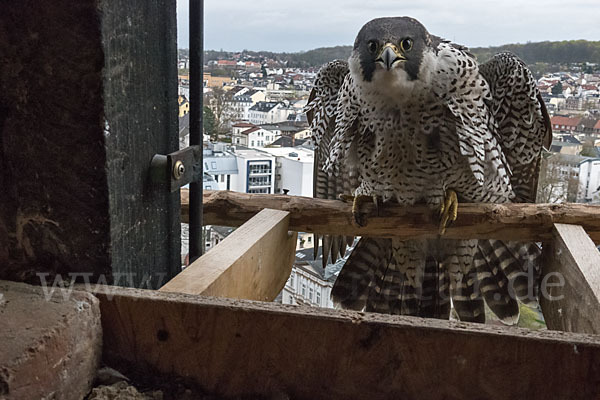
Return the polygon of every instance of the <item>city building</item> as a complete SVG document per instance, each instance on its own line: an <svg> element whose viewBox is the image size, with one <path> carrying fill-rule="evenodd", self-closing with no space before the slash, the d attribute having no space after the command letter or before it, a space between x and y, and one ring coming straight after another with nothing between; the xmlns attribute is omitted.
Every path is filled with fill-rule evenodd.
<svg viewBox="0 0 600 400"><path fill-rule="evenodd" d="M179 117L183 117L185 114L189 113L189 102L186 96L184 95L179 95L178 97L179 113Z"/></svg>
<svg viewBox="0 0 600 400"><path fill-rule="evenodd" d="M262 128L270 131L277 135L283 136L287 136L292 137L296 139L304 139L312 136L312 133L309 127L308 122L304 121L295 121L283 120L274 123L262 124L261 127Z"/></svg>
<svg viewBox="0 0 600 400"><path fill-rule="evenodd" d="M575 132L578 126L581 121L581 118L573 118L561 116L552 116L551 121L552 127L554 131L567 132Z"/></svg>
<svg viewBox="0 0 600 400"><path fill-rule="evenodd" d="M290 112L284 105L282 102L266 101L259 101L248 110L248 118L249 122L259 125L270 123L273 123L286 120Z"/></svg>
<svg viewBox="0 0 600 400"><path fill-rule="evenodd" d="M231 190L247 193L274 193L274 185L275 157L266 152L255 149L246 149L237 148L231 152L236 159L238 174L231 176Z"/></svg>
<svg viewBox="0 0 600 400"><path fill-rule="evenodd" d="M354 247L349 248L346 252L346 256L334 263L329 263L323 268L321 247L319 248L316 259L314 253L314 248L297 249L295 260L291 273L278 299L282 304L304 305L327 308L335 308L331 298L331 291L336 280L347 258Z"/></svg>
<svg viewBox="0 0 600 400"><path fill-rule="evenodd" d="M275 193L286 193L290 195L304 196L313 197L313 191L314 150L312 150L300 147L274 147L262 149L276 158L275 186Z"/></svg>
<svg viewBox="0 0 600 400"><path fill-rule="evenodd" d="M580 180L579 184L580 190L578 202L593 203L600 203L600 158L588 158L581 162L579 166L579 174Z"/></svg>
<svg viewBox="0 0 600 400"><path fill-rule="evenodd" d="M237 177L238 173L238 164L235 156L226 150L224 144L220 144L213 146L213 149L204 149L203 159L204 167L204 172L211 175L214 179L216 183L216 190L235 190L232 184L232 177Z"/></svg>
<svg viewBox="0 0 600 400"><path fill-rule="evenodd" d="M271 144L279 137L272 132L254 125L244 130L236 129L232 135L232 143L236 145L241 145L250 148L262 148Z"/></svg>

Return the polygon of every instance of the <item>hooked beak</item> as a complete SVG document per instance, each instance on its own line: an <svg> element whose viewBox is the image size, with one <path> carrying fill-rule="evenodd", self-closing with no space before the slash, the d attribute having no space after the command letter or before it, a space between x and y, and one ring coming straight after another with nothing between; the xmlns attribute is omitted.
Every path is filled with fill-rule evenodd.
<svg viewBox="0 0 600 400"><path fill-rule="evenodd" d="M386 43L381 50L378 56L375 61L381 64L389 71L393 67L396 62L406 61L406 59L395 45L391 43Z"/></svg>

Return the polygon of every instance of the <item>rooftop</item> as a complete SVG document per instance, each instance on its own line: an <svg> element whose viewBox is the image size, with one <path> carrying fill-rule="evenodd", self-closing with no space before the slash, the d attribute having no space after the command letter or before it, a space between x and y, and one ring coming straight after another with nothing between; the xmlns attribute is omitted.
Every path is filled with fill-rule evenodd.
<svg viewBox="0 0 600 400"><path fill-rule="evenodd" d="M289 121L284 121L279 122L275 123L265 124L259 125L263 128L269 130L279 130L283 132L288 132L293 133L308 129L308 123L305 121Z"/></svg>
<svg viewBox="0 0 600 400"><path fill-rule="evenodd" d="M241 132L242 135L249 135L249 134L257 131L261 129L261 128L257 126L254 126Z"/></svg>
<svg viewBox="0 0 600 400"><path fill-rule="evenodd" d="M559 116L553 116L551 119L551 124L554 125L577 126L579 124L582 118L574 118Z"/></svg>
<svg viewBox="0 0 600 400"><path fill-rule="evenodd" d="M232 125L232 127L237 128L247 128L256 127L256 125L251 123L245 122L239 122Z"/></svg>
<svg viewBox="0 0 600 400"><path fill-rule="evenodd" d="M314 152L310 150L304 148L296 147L267 147L262 150L272 155L277 157L281 157L296 161L299 161L303 163L314 163Z"/></svg>
<svg viewBox="0 0 600 400"><path fill-rule="evenodd" d="M233 154L238 157L246 159L272 159L273 155L260 150L247 148L242 146L236 146L234 151L233 149Z"/></svg>
<svg viewBox="0 0 600 400"><path fill-rule="evenodd" d="M251 111L268 112L270 111L281 104L280 102L266 102L260 101L262 102L257 102L255 105L250 108Z"/></svg>
<svg viewBox="0 0 600 400"><path fill-rule="evenodd" d="M305 144L307 141L307 139L294 139L293 137L284 135L285 136L281 136L276 140L270 144L270 146L275 147L293 147Z"/></svg>

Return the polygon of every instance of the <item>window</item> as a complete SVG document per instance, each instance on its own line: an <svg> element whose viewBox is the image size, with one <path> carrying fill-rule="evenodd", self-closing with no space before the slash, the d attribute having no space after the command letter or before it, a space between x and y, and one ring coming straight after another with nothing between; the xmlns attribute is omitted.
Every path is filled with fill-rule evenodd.
<svg viewBox="0 0 600 400"><path fill-rule="evenodd" d="M222 184L225 180L225 176L224 174L220 176L220 181Z"/></svg>
<svg viewBox="0 0 600 400"><path fill-rule="evenodd" d="M304 298L306 295L306 284L303 283L302 286L301 294Z"/></svg>
<svg viewBox="0 0 600 400"><path fill-rule="evenodd" d="M316 292L316 301L317 305L321 305L321 296L320 289L317 289Z"/></svg>
<svg viewBox="0 0 600 400"><path fill-rule="evenodd" d="M269 175L265 176L253 176L248 178L248 185L251 186L270 186L271 184L271 177L272 176Z"/></svg>
<svg viewBox="0 0 600 400"><path fill-rule="evenodd" d="M270 188L260 188L258 189L251 189L246 192L248 193L257 193L270 194Z"/></svg>
<svg viewBox="0 0 600 400"><path fill-rule="evenodd" d="M254 146L254 140L251 141L251 146Z"/></svg>
<svg viewBox="0 0 600 400"><path fill-rule="evenodd" d="M311 288L309 288L309 300L312 301L313 299L314 290L311 286Z"/></svg>
<svg viewBox="0 0 600 400"><path fill-rule="evenodd" d="M269 174L271 173L271 169L270 162L267 162L263 161L259 163L249 164L249 174Z"/></svg>
<svg viewBox="0 0 600 400"><path fill-rule="evenodd" d="M217 169L217 165L216 161L211 161L211 168L213 169Z"/></svg>
<svg viewBox="0 0 600 400"><path fill-rule="evenodd" d="M310 243L312 241L312 237L310 236L308 236L307 241Z"/></svg>
<svg viewBox="0 0 600 400"><path fill-rule="evenodd" d="M294 287L295 274L293 272L290 277L290 286L293 287Z"/></svg>

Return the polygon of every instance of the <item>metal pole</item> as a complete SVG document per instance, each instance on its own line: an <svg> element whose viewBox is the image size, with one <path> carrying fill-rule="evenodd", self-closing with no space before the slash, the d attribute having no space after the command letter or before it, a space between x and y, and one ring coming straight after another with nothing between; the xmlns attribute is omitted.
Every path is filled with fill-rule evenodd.
<svg viewBox="0 0 600 400"><path fill-rule="evenodd" d="M190 62L189 70L190 78L190 121L189 142L190 146L198 145L202 147L203 131L202 126L203 108L203 0L189 0L189 28L190 36L189 40ZM189 259L190 263L202 255L202 219L203 215L202 204L203 192L202 171L200 181L190 183L189 238ZM203 169L203 162L201 157L200 162L200 168Z"/></svg>

